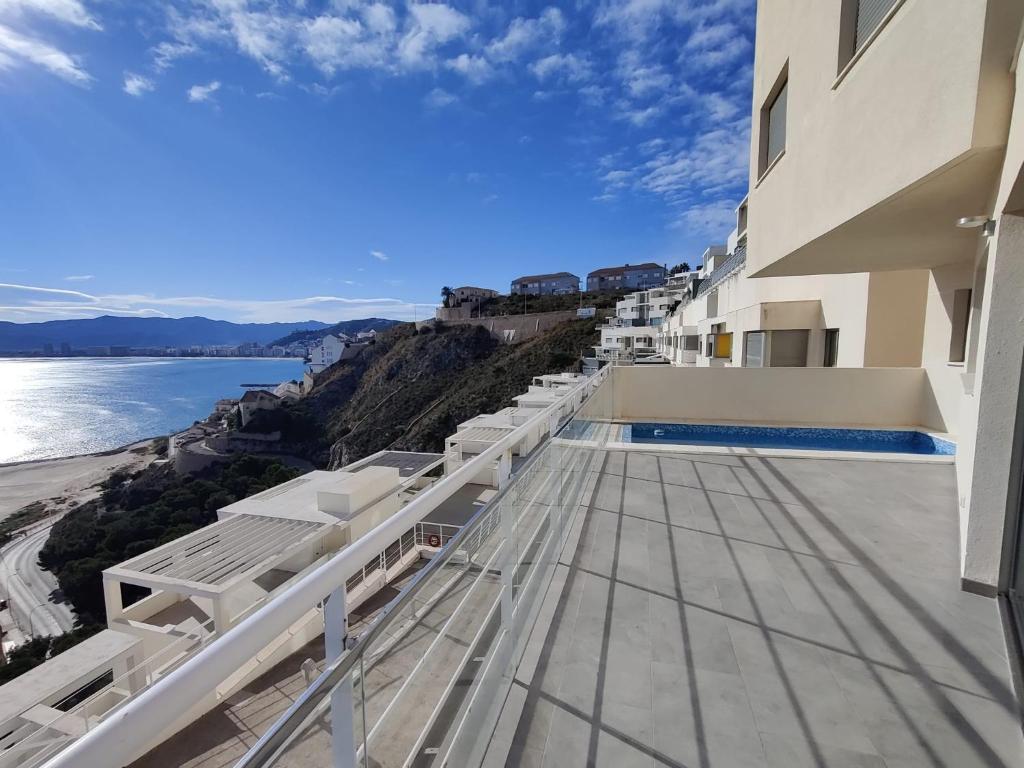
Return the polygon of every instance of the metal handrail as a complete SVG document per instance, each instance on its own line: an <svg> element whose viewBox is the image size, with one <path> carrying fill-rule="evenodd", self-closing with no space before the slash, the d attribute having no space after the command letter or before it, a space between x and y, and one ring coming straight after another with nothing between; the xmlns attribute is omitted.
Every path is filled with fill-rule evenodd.
<svg viewBox="0 0 1024 768"><path fill-rule="evenodd" d="M602 369L567 392L557 401L539 411L536 415L415 498L400 511L336 554L320 567L300 578L291 586L112 715L47 762L44 768L100 768L131 763L210 692L212 685L229 677L303 616L309 609L323 601L386 547L474 478L482 470L528 436L536 427L560 412L564 405L604 380L609 371ZM418 574L410 586L423 578Z"/></svg>
<svg viewBox="0 0 1024 768"><path fill-rule="evenodd" d="M462 543L477 532L517 484L513 481L473 514L469 521L444 545L442 549L381 612L366 631L360 635L354 646L330 664L261 737L237 763L233 768L262 768L269 765L290 745L292 736L306 727L312 719L318 716L321 705L326 702L331 690L341 683L389 624L389 619L412 601L421 590L429 577L449 562ZM544 452L545 445L534 452L518 470L517 479L527 476ZM569 425L571 418L550 436L554 438Z"/></svg>
<svg viewBox="0 0 1024 768"><path fill-rule="evenodd" d="M699 286L696 294L696 298L705 295L716 287L725 279L745 265L746 259L746 246L742 245L737 247L733 254L730 256L705 279Z"/></svg>

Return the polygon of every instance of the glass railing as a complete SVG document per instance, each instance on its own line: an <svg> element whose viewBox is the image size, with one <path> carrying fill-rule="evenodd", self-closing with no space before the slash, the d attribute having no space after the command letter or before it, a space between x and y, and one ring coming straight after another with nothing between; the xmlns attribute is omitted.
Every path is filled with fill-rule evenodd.
<svg viewBox="0 0 1024 768"><path fill-rule="evenodd" d="M446 543L430 562L341 657L331 663L237 765L242 766L375 766L480 765L515 669L520 660L599 453L591 424L571 420L535 451L495 497Z"/></svg>

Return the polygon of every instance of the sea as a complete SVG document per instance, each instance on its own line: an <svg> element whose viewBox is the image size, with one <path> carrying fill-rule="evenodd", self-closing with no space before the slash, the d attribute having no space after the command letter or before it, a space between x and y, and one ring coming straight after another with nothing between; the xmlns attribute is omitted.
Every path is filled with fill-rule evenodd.
<svg viewBox="0 0 1024 768"><path fill-rule="evenodd" d="M48 358L44 359L0 359L0 463L56 458L109 450L147 438L175 433L208 416L218 399L241 397L245 384L274 385L303 376L303 361L292 358Z"/></svg>

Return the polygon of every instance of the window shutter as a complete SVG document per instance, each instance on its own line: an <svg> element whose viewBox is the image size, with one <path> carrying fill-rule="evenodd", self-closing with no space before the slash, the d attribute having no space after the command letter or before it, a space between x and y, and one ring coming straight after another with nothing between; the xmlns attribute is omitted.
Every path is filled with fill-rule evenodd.
<svg viewBox="0 0 1024 768"><path fill-rule="evenodd" d="M897 0L858 0L858 11L854 49L856 51L872 34L892 7L896 4Z"/></svg>

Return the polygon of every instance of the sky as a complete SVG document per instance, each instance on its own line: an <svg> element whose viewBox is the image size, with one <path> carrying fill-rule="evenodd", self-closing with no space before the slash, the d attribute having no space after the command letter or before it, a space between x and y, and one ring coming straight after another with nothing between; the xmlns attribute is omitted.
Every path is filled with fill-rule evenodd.
<svg viewBox="0 0 1024 768"><path fill-rule="evenodd" d="M405 319L429 317L444 285L475 285L504 290L518 275L567 270L584 278L593 269L625 263L696 263L707 244L724 242L747 186L755 0L571 0L567 2L359 0L0 0L0 320L27 322L113 314L176 317L196 314L234 321L333 321L371 316Z"/></svg>

